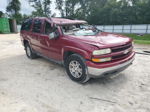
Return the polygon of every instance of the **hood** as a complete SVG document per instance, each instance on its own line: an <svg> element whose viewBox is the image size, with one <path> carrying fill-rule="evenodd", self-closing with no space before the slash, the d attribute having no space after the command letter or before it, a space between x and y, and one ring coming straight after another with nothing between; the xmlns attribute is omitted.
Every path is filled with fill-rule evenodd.
<svg viewBox="0 0 150 112"><path fill-rule="evenodd" d="M108 47L112 47L125 44L131 42L132 39L122 35L109 33L103 32L102 32L98 34L93 36L77 36L71 35L73 39L89 44L102 48L105 47L105 48Z"/></svg>

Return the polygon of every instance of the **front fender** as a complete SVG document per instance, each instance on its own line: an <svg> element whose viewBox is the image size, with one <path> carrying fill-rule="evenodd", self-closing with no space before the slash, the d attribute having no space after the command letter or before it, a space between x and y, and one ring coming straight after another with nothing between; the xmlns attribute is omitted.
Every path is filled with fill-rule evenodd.
<svg viewBox="0 0 150 112"><path fill-rule="evenodd" d="M63 54L66 52L70 51L76 53L80 55L86 59L91 59L91 54L89 52L82 49L70 46L65 46L62 50L62 56L64 59L63 55L64 56Z"/></svg>

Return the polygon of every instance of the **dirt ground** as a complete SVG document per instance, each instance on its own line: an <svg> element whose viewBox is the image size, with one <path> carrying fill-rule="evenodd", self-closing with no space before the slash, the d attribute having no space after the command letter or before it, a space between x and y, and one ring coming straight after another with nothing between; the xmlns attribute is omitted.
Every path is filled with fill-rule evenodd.
<svg viewBox="0 0 150 112"><path fill-rule="evenodd" d="M93 79L84 85L76 83L70 80L66 74L64 68L58 65L48 61L46 59L40 58L33 60L28 59L26 56L20 41L19 34L5 34L0 36L0 112L150 112L150 55L142 54L138 54L145 50L150 51L150 46L135 45L135 49L138 53L135 58L133 65L123 72L118 76L112 79L108 78L98 79Z"/></svg>

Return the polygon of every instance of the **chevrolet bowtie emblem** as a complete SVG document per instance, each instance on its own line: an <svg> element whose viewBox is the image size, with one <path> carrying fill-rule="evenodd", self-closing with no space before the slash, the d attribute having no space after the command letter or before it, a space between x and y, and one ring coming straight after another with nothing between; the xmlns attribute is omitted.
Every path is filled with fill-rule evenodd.
<svg viewBox="0 0 150 112"><path fill-rule="evenodd" d="M126 54L130 51L127 50L125 50L123 54Z"/></svg>

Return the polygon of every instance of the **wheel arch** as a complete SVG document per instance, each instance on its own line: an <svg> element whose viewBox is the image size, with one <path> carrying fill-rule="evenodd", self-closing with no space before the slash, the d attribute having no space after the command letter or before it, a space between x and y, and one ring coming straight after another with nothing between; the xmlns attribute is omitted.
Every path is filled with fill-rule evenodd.
<svg viewBox="0 0 150 112"><path fill-rule="evenodd" d="M29 44L29 41L25 39L24 38L23 43L24 47L28 42Z"/></svg>
<svg viewBox="0 0 150 112"><path fill-rule="evenodd" d="M65 47L64 49L63 47L62 54L64 55L62 55L64 62L67 58L67 57L73 54L78 54L84 58L85 59L90 59L91 58L88 52L84 50L78 48L70 47Z"/></svg>

